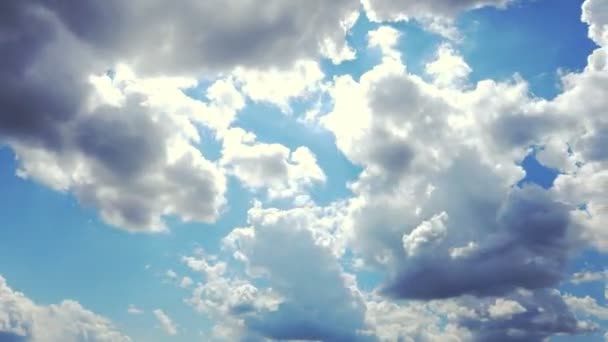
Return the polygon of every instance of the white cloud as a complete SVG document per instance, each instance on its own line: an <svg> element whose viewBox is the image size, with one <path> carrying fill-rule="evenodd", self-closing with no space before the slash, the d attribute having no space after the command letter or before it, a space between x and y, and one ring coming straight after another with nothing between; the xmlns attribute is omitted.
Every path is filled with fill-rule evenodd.
<svg viewBox="0 0 608 342"><path fill-rule="evenodd" d="M403 247L408 256L415 256L426 251L424 249L431 249L427 252L432 252L433 247L447 235L447 230L446 223L448 219L448 215L443 211L442 213L435 215L427 221L423 221L420 225L413 229L410 233L403 236Z"/></svg>
<svg viewBox="0 0 608 342"><path fill-rule="evenodd" d="M604 47L608 46L608 6L604 1L598 0L585 0L582 6L582 20L589 25L589 37L595 41L599 45Z"/></svg>
<svg viewBox="0 0 608 342"><path fill-rule="evenodd" d="M472 293L487 292L495 278L489 274L511 274L510 278L495 282L500 295L520 286L534 288L559 281L569 253L575 246L576 228L568 214L575 204L564 204L557 193L533 187L519 188L513 186L525 175L519 163L530 153L530 146L569 140L568 135L581 129L574 115L563 110L552 110L565 99L550 101L531 97L527 83L515 74L511 80L500 82L485 80L469 86L464 81L471 70L453 48L439 47L439 62L429 64L429 71L436 76L432 84L410 73L391 49L396 38L385 35L370 35L371 44L384 46L382 62L361 75L358 81L347 75L336 77L327 90L334 108L318 119L321 125L334 134L338 148L354 163L364 168L359 178L349 186L356 196L349 203L349 229L352 233L351 247L356 256L361 256L365 263L394 276L394 283L386 289L393 295L426 299ZM449 217L449 229L419 229L425 220L444 211ZM407 259L408 254L419 254L417 246L432 242L432 252L423 257ZM436 294L432 295L432 285L452 278L457 284L452 293L443 285L438 285ZM545 209L549 214L539 221L526 206ZM454 74L439 81L446 69L442 63L461 68ZM536 240L536 233L520 231L527 225L533 225L543 241ZM467 263L482 264L486 271L472 272L480 268ZM533 267L535 278L526 275ZM472 276L458 274L462 272L477 273ZM537 242L548 248L536 249ZM414 286L428 282L431 286ZM563 191L571 196L574 191ZM514 282L506 288L505 282ZM526 261L537 260L538 264Z"/></svg>
<svg viewBox="0 0 608 342"><path fill-rule="evenodd" d="M132 315L140 315L144 313L144 311L136 306L132 304L130 304L127 309L127 312Z"/></svg>
<svg viewBox="0 0 608 342"><path fill-rule="evenodd" d="M526 308L516 301L500 298L499 298L488 308L488 312L491 318L496 319L511 319L513 315L521 314L527 311Z"/></svg>
<svg viewBox="0 0 608 342"><path fill-rule="evenodd" d="M166 334L172 336L177 335L178 331L177 332L177 327L170 317L160 309L156 309L152 311L154 315L158 321L160 323L161 327Z"/></svg>
<svg viewBox="0 0 608 342"><path fill-rule="evenodd" d="M73 193L81 203L98 209L103 220L112 225L133 231L156 232L167 230L162 217L173 214L185 221L213 222L219 216L225 201L226 180L221 170L213 163L207 160L194 145L200 142L200 137L189 116L171 111L167 103L173 100L162 89L171 89L170 82L162 80L131 78L129 70L118 69L112 86L126 98L118 107L107 103L99 103L89 111L72 119L69 123L70 129L61 129L62 147L56 147L19 140L10 142L19 160L18 176L30 178L57 190ZM164 97L157 97L159 88Z"/></svg>
<svg viewBox="0 0 608 342"><path fill-rule="evenodd" d="M324 246L314 235L315 226L319 224L306 208L298 208L284 211L276 209L266 209L257 204L248 212L249 227L234 230L225 238L226 248L234 248L233 253L246 262L248 275L266 280L271 288L282 297L275 311L265 311L244 320L248 329L269 338L278 339L353 340L361 338L359 331L365 329L364 322L365 307L359 295L352 277L344 273L335 255L330 248ZM297 322L307 322L306 327L299 327ZM311 284L324 284L324 287L312 287Z"/></svg>
<svg viewBox="0 0 608 342"><path fill-rule="evenodd" d="M18 175L35 180L56 190L72 193L85 205L97 209L106 223L133 231L157 232L166 230L164 218L172 215L185 221L214 222L222 211L226 186L224 176L215 164L207 160L197 148L200 141L195 124L202 123L216 130L226 129L244 104L244 100L229 79L216 81L208 90L208 102L193 100L185 95L184 89L196 87L197 83L191 76L211 75L211 79L218 77L217 72L232 72L236 66L247 70L272 68L284 76L286 67L296 64L309 79L303 83L288 71L285 77L269 77L270 83L287 80L290 85L288 92L254 95L262 98L286 103L284 98L299 95L321 76L315 62L296 62L318 58L322 52L339 54L349 50L344 37L354 22L359 3L355 0L319 1L301 3L279 0L257 4L237 1L185 2L179 6L158 2L112 0L102 6L92 1L83 1L71 7L45 2L30 2L11 5L5 14L16 19L1 28L4 34L17 37L14 42L2 41L3 50L10 50L1 71L13 85L0 89L0 102L6 115L0 116L0 136L15 152L19 160Z"/></svg>
<svg viewBox="0 0 608 342"><path fill-rule="evenodd" d="M426 64L426 72L433 77L435 83L440 86L459 86L463 84L472 70L464 60L451 46L443 44L438 49L436 59L431 62Z"/></svg>
<svg viewBox="0 0 608 342"><path fill-rule="evenodd" d="M8 30L19 38L0 69L11 87L0 87L0 102L19 119L0 117L0 135L19 157L18 175L75 195L79 201L98 210L107 223L133 231L166 231L165 218L173 216L186 221L215 222L225 206L226 172L236 177L248 188L265 191L269 198L293 198L296 209L263 208L257 201L248 213L248 227L234 229L224 240L224 248L245 265L246 275L268 285L267 289L233 272L228 262L206 256L188 256L181 260L203 280L197 283L170 270L165 274L181 287L193 289L187 303L216 322L212 336L229 341L252 335L279 339L306 338L347 340L377 334L385 340L499 340L513 332L545 337L547 325L567 334L584 331L548 289L559 281L578 237L600 249L608 249L606 188L608 122L605 117L608 62L605 7L600 0L585 0L582 19L590 25L589 36L600 46L589 58L585 71L563 75L563 93L552 101L532 97L525 81L517 76L502 82L487 80L467 85L471 69L455 48L443 44L425 70L433 82L409 73L397 48L400 32L384 25L368 34L369 47L381 50L383 61L357 79L345 74L326 84L317 59L322 54L337 62L355 57L343 38L355 21L358 0L294 2L186 1L179 8L159 1L110 1L102 7L90 0L66 9L39 2L10 6ZM326 90L334 106L328 114L308 116L333 134L340 152L364 170L350 186L354 197L322 208L310 202L306 191L327 179L313 152L305 146L294 148L258 141L255 134L231 126L248 99L274 104L289 113L291 101ZM373 21L417 20L431 30L456 38L453 23L459 12L485 6L505 7L510 0L421 1L365 0L362 6ZM396 297L427 299L458 297L425 305L397 303L362 293L342 265L352 255L359 265L390 276L384 291ZM561 171L552 190L513 186L524 174L519 164L533 144L541 147L538 160ZM110 324L71 301L47 308L19 299L42 313L54 310L76 312L95 323L85 329L113 329ZM204 142L197 125L208 127L222 144L221 160L210 162L197 147ZM571 308L603 318L606 310L590 298L564 297ZM0 318L12 333L35 334L35 324ZM214 80L200 101L185 95L200 85L191 75L202 76ZM168 335L177 334L177 327L159 308L153 312ZM80 320L58 318L67 323L56 334L75 333ZM579 274L574 283L598 278L596 274ZM128 64L101 75L118 59ZM525 312L534 318L522 323L513 317ZM6 297L19 297L5 288ZM475 302L457 310L454 305ZM297 326L303 320L314 328ZM130 305L130 314L141 311ZM324 287L308 287L311 281Z"/></svg>
<svg viewBox="0 0 608 342"><path fill-rule="evenodd" d="M214 326L210 335L217 341L231 340L238 340L247 334L243 319L251 314L261 311L275 310L281 298L271 289L259 289L250 282L232 274L226 274L226 262L217 260L217 256L209 255L203 256L187 256L182 258L182 262L186 264L189 268L202 276L203 281L197 284L192 290L191 296L184 301L198 312L204 314L213 321Z"/></svg>
<svg viewBox="0 0 608 342"><path fill-rule="evenodd" d="M189 276L184 276L181 280L179 284L180 287L183 288L188 288L193 285L194 282L193 282L192 278L188 277Z"/></svg>
<svg viewBox="0 0 608 342"><path fill-rule="evenodd" d="M233 128L223 133L223 142L222 157L219 163L227 168L228 172L234 175L246 186L254 189L263 188L267 189L270 198L280 198L293 197L300 194L304 194L307 189L315 183L324 183L326 176L317 163L316 156L306 147L299 147L293 151L283 145L275 143L271 144L257 142L255 135L238 128Z"/></svg>
<svg viewBox="0 0 608 342"><path fill-rule="evenodd" d="M371 47L377 47L381 49L385 54L389 52L396 47L401 36L401 33L396 29L389 26L381 26L375 30L368 32L368 45Z"/></svg>
<svg viewBox="0 0 608 342"><path fill-rule="evenodd" d="M472 335L468 329L459 327L457 323L458 319L472 315L468 308L457 303L444 302L440 303L436 302L432 303L415 302L401 303L386 299L370 293L367 299L366 306L366 319L380 341L405 341L409 342L422 341L448 341L453 342L468 341L472 339ZM445 325L443 320L448 321Z"/></svg>
<svg viewBox="0 0 608 342"><path fill-rule="evenodd" d="M563 295L565 301L571 309L575 312L586 316L590 316L602 320L608 320L608 307L603 306L597 303L595 299L589 296L582 297L578 297L568 294Z"/></svg>
<svg viewBox="0 0 608 342"><path fill-rule="evenodd" d="M0 275L0 335L19 341L23 339L34 342L75 341L131 341L131 339L119 332L109 320L82 307L78 302L71 300L65 300L58 304L53 304L45 306L37 304L23 294L10 288L4 278Z"/></svg>
<svg viewBox="0 0 608 342"><path fill-rule="evenodd" d="M235 78L242 86L243 92L254 101L267 102L277 105L284 113L291 113L290 100L296 97L305 97L320 88L320 82L325 77L317 62L310 60L302 60L296 62L291 69L286 70L272 69L266 70L238 68L233 73Z"/></svg>
<svg viewBox="0 0 608 342"><path fill-rule="evenodd" d="M595 272L591 271L580 271L582 272L577 272L573 274L570 280L573 284L581 284L591 282L603 281L608 279L608 271L599 271Z"/></svg>

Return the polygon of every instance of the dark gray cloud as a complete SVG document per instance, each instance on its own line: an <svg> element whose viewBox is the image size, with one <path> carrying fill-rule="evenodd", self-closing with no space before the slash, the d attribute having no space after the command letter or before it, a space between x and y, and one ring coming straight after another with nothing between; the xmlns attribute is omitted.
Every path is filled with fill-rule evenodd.
<svg viewBox="0 0 608 342"><path fill-rule="evenodd" d="M503 207L492 215L497 215L494 225L483 227L488 238L477 249L467 256L456 258L443 254L430 254L403 261L403 267L384 289L385 293L394 297L424 299L445 298L468 294L480 296L499 295L507 293L517 288L533 289L553 286L559 281L572 247L572 242L569 238L568 229L570 222L568 213L570 208L552 199L545 191L535 186L529 186L522 189L514 189ZM459 228L450 225L448 220L448 226L450 230Z"/></svg>
<svg viewBox="0 0 608 342"><path fill-rule="evenodd" d="M295 59L319 56L319 47L326 38L333 40L339 47L344 45L344 32L339 22L358 9L358 2L353 0L295 2L280 0L262 2L224 1L203 1L189 0L172 3L158 0L148 1L137 0L128 2L112 0L101 3L91 0L84 0L76 3L68 3L61 1L33 1L13 7L23 7L34 4L53 13L62 24L79 38L95 47L99 52L114 58L126 59L136 64L139 69L158 73L196 71L215 68L231 68L237 65L258 66L290 65Z"/></svg>
<svg viewBox="0 0 608 342"><path fill-rule="evenodd" d="M89 55L88 49L81 46L58 25L53 15L34 5L33 2L10 0L1 4L0 11L8 18L0 23L0 34L4 37L0 42L0 49L3 53L3 61L0 65L0 76L4 80L0 86L0 139L17 139L39 144L48 145L56 147L62 144L61 134L62 127L75 116L86 97L88 86L85 70L96 72L92 62L96 59Z"/></svg>

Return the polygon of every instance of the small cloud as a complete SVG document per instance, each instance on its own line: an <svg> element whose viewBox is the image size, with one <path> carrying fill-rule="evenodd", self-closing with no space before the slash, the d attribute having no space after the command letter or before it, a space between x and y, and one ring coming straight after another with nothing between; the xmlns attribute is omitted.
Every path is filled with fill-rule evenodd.
<svg viewBox="0 0 608 342"><path fill-rule="evenodd" d="M577 272L572 275L570 282L577 285L584 283L600 281L607 280L608 278L608 271L580 271L582 272Z"/></svg>
<svg viewBox="0 0 608 342"><path fill-rule="evenodd" d="M141 309L132 304L130 304L127 309L127 312L132 315L140 315L144 313L145 312Z"/></svg>
<svg viewBox="0 0 608 342"><path fill-rule="evenodd" d="M166 271L165 275L170 279L176 279L177 277L177 273L174 271L170 269Z"/></svg>
<svg viewBox="0 0 608 342"><path fill-rule="evenodd" d="M190 287L193 283L193 281L190 277L186 276L184 276L181 280L179 286L182 288L186 288Z"/></svg>
<svg viewBox="0 0 608 342"><path fill-rule="evenodd" d="M499 298L495 302L494 304L489 307L488 312L491 318L496 319L511 319L515 315L528 311L517 301Z"/></svg>
<svg viewBox="0 0 608 342"><path fill-rule="evenodd" d="M166 314L160 309L154 309L153 313L158 321L160 323L161 327L166 334L173 336L177 334L177 327L170 317Z"/></svg>

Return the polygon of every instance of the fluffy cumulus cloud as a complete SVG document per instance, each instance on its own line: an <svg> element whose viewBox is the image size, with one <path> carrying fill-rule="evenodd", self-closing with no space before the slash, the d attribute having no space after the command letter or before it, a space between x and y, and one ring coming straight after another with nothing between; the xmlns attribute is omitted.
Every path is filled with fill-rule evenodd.
<svg viewBox="0 0 608 342"><path fill-rule="evenodd" d="M81 306L77 301L65 300L58 304L53 304L46 306L37 304L23 294L10 288L5 279L0 275L0 341L26 341L41 342L64 341L68 342L89 341L132 341L129 337L122 334L109 320L90 311Z"/></svg>
<svg viewBox="0 0 608 342"><path fill-rule="evenodd" d="M484 298L510 294L523 288L533 294L525 297L527 305L511 301L496 301L488 319L503 322L492 325L481 320L461 323L483 340L499 336L516 340L545 337L553 333L575 333L593 329L577 321L562 300L541 289L557 285L563 277L567 261L586 242L605 249L605 236L600 228L605 220L603 175L606 167L602 152L605 96L591 94L604 91L606 59L604 47L591 54L586 70L563 76L564 92L552 101L530 97L526 82L517 76L507 82L483 81L468 85L467 77L472 68L448 45L439 46L435 61L427 63L426 71L431 77L430 83L408 72L395 48L396 38L390 38L391 29L382 27L369 35L370 44L380 46L384 56L381 62L356 80L347 75L336 77L328 91L335 105L319 122L334 134L338 148L354 163L364 167L360 178L350 186L356 196L349 202L351 242L354 252L362 256L366 264L389 274L383 293L398 298L437 299L471 295ZM561 171L553 188L547 190L531 185L515 186L525 175L519 164L531 151L531 146L539 147L538 160ZM564 330L520 325L537 313L529 307L542 305L551 301L564 318ZM601 27L601 14L586 14L583 19L590 23L590 37L598 36L597 27ZM508 331L515 332L513 336L502 334ZM501 335L493 335L500 326Z"/></svg>
<svg viewBox="0 0 608 342"><path fill-rule="evenodd" d="M363 255L369 264L375 264L394 275L384 291L398 297L432 299L468 294L485 295L505 293L518 287L535 288L550 286L559 280L570 251L575 247L569 210L575 209L558 201L554 195L532 185L519 189L512 186L525 175L517 164L527 155L529 145L542 144L547 133L560 132L566 119L543 112L545 102L528 97L525 82L517 79L507 83L483 81L472 88L461 88L458 83L435 85L409 73L390 44L393 39L384 48L384 57L381 63L366 73L357 82L349 76L338 77L329 91L335 103L333 110L320 119L320 123L334 133L338 146L350 160L364 168L358 180L350 186L357 196L350 203L354 249ZM442 45L437 64L447 53ZM370 34L370 39L376 40L377 34Z"/></svg>
<svg viewBox="0 0 608 342"><path fill-rule="evenodd" d="M298 60L290 69L284 70L275 67L267 70L237 68L234 72L234 76L238 83L242 85L243 92L254 101L269 103L276 105L285 112L291 112L290 102L293 98L306 96L317 91L324 76L320 68L319 64L311 60Z"/></svg>
<svg viewBox="0 0 608 342"><path fill-rule="evenodd" d="M608 203L605 194L608 185L607 181L608 157L605 146L607 141L608 123L604 110L608 105L608 99L603 95L608 89L608 43L605 39L608 25L605 3L596 1L585 1L583 5L583 19L589 26L589 35L599 46L588 58L587 66L582 72L566 74L563 79L564 91L550 105L550 110L567 115L572 115L580 119L575 127L567 133L560 136L556 143L549 145L544 153L545 161L549 166L565 171L557 177L553 190L562 201L578 206L578 210L571 211L572 220L581 227L584 237L601 250L608 249L608 236L603 228L608 221Z"/></svg>
<svg viewBox="0 0 608 342"><path fill-rule="evenodd" d="M496 302L489 307L488 312L491 318L498 319L507 318L511 319L514 315L523 313L527 311L525 307L524 307L516 301L499 298Z"/></svg>
<svg viewBox="0 0 608 342"><path fill-rule="evenodd" d="M367 340L365 332L365 306L353 282L352 276L345 273L331 249L322 245L322 240L315 238L314 229L323 229L315 216L308 214L306 209L296 209L285 211L263 208L258 205L249 211L249 222L251 226L235 230L225 239L227 247L235 249L234 254L246 263L250 276L265 278L282 299L274 310L262 312L243 319L247 328L265 337L280 340L321 340L330 341L353 340ZM321 287L311 285L325 284Z"/></svg>
<svg viewBox="0 0 608 342"><path fill-rule="evenodd" d="M112 225L136 231L160 231L165 229L163 216L175 215L187 221L212 222L218 217L224 203L225 177L219 167L206 159L194 145L201 140L187 113L176 114L163 107L163 98L157 98L149 88L160 85L170 88L171 80L154 79L142 80L133 79L127 71L118 69L113 78L107 75L94 76L90 79L95 89L88 102L83 104L82 112L64 120L53 121L42 129L52 131L53 141L39 140L46 135L28 128L28 137L22 137L11 132L6 139L13 148L19 161L18 173L21 177L34 179L59 191L71 192L85 205L99 209L102 218ZM185 81L175 79L176 86L182 86ZM38 124L36 118L32 118L32 124ZM15 113L6 112L8 118Z"/></svg>

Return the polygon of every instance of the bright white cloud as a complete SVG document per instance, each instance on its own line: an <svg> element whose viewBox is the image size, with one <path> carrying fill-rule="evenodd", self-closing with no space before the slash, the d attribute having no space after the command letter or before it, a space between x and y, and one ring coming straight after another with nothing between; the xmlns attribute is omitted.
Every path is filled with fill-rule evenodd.
<svg viewBox="0 0 608 342"><path fill-rule="evenodd" d="M499 298L488 308L488 312L491 318L496 319L510 319L514 315L523 313L527 311L521 304L516 301L503 299L504 298Z"/></svg>
<svg viewBox="0 0 608 342"><path fill-rule="evenodd" d="M435 83L440 86L459 86L464 82L472 70L462 57L455 52L449 45L441 45L438 49L436 59L431 62L426 64L426 72L433 77Z"/></svg>
<svg viewBox="0 0 608 342"><path fill-rule="evenodd" d="M299 147L293 151L283 145L275 143L271 144L257 142L254 134L238 128L234 128L224 132L222 137L223 141L222 157L220 162L229 172L235 176L249 188L266 188L270 198L281 198L292 197L304 193L312 184L324 182L326 178L325 174L317 164L316 157L307 147Z"/></svg>
<svg viewBox="0 0 608 342"><path fill-rule="evenodd" d="M572 295L566 294L564 296L564 300L573 311L579 314L596 318L602 320L608 320L608 307L603 306L597 303L595 299L589 296L581 297L577 297Z"/></svg>
<svg viewBox="0 0 608 342"><path fill-rule="evenodd" d="M585 0L582 6L582 20L589 25L589 37L595 41L599 45L604 47L608 46L608 6L604 1L598 0Z"/></svg>
<svg viewBox="0 0 608 342"><path fill-rule="evenodd" d="M310 60L302 60L296 62L291 69L285 70L273 69L265 70L237 68L234 72L234 76L238 83L242 84L243 92L254 101L265 102L271 103L277 105L284 113L291 113L290 100L296 97L302 98L318 90L324 75L317 62Z"/></svg>
<svg viewBox="0 0 608 342"><path fill-rule="evenodd" d="M213 321L214 327L208 339L221 341L239 339L249 334L243 320L249 315L261 311L275 310L281 298L271 289L259 289L249 281L232 274L226 274L226 262L217 260L217 256L209 255L198 256L187 256L182 258L182 262L192 270L200 274L203 280L194 287L190 297L185 300L187 304L193 307L196 311L205 315Z"/></svg>

